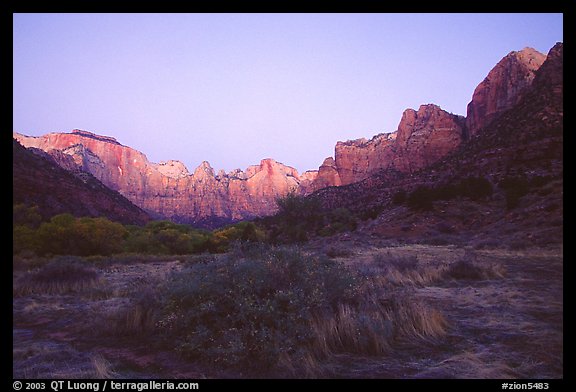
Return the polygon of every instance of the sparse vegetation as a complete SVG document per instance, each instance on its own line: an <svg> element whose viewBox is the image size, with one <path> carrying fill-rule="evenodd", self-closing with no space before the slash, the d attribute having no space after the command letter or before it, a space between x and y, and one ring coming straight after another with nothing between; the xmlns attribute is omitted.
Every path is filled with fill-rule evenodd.
<svg viewBox="0 0 576 392"><path fill-rule="evenodd" d="M450 278L462 280L479 280L497 278L502 278L505 274L505 270L500 266L496 264L485 265L481 265L468 259L463 258L449 266L444 275Z"/></svg>
<svg viewBox="0 0 576 392"><path fill-rule="evenodd" d="M410 209L421 211L428 211L433 209L433 202L440 200L451 200L457 198L465 198L476 201L482 201L492 196L493 192L492 184L486 179L482 177L467 177L459 180L444 184L437 184L432 186L426 185L420 185L407 195L404 190L400 190L393 195L392 202L395 204L406 204Z"/></svg>
<svg viewBox="0 0 576 392"><path fill-rule="evenodd" d="M72 292L80 292L88 289L97 287L100 276L94 268L84 264L74 259L58 260L49 263L37 270L27 273L15 284L14 291L14 295L45 294L62 294Z"/></svg>
<svg viewBox="0 0 576 392"><path fill-rule="evenodd" d="M275 366L282 355L298 355L301 348L310 344L312 339L309 321L314 313L328 309L335 309L339 304L351 301L355 295L356 284L354 275L336 262L316 257L306 257L297 249L261 248L242 256L232 255L213 263L195 265L173 276L165 290L167 304L164 318L160 323L163 331L171 341L175 341L177 350L186 356L226 365L263 366Z"/></svg>
<svg viewBox="0 0 576 392"><path fill-rule="evenodd" d="M530 184L528 180L524 177L508 177L499 182L499 187L505 191L506 205L507 209L511 210L517 207L520 203L520 199L528 193L530 189Z"/></svg>
<svg viewBox="0 0 576 392"><path fill-rule="evenodd" d="M516 314L510 331L522 336L515 328L536 328L535 321L525 317L527 306L541 306L533 311L550 312L558 307L554 301L540 304L526 302L520 293L528 284L524 276L509 276L501 261L508 258L512 267L531 261L503 250L482 250L416 245L375 249L370 251L355 249L337 262L322 256L313 256L298 248L274 247L248 241L235 243L226 254L187 256L182 264L156 255L144 264L114 256L115 264L91 257L61 256L32 268L17 270L15 284L15 335L16 339L43 339L23 350L14 347L16 376L95 378L176 375L180 368L201 364L211 371L239 377L394 377L401 373L426 375L447 374L451 377L492 375L505 368L507 377L561 374L557 367L544 366L545 359L537 359L522 346L509 346L506 356L497 356L494 350L500 350L510 329L499 330L505 322L494 302L510 305L522 300L522 313ZM67 267L69 262L95 272L105 295L86 295L96 289L90 284L64 289L42 288L34 277L46 271L46 276L62 280L62 269L53 270L55 263ZM482 346L482 360L476 369L458 369L459 357L468 352L476 352L475 340L491 335ZM545 339L533 338L538 346L555 347L558 334L550 332ZM80 335L84 346L113 345L79 353L71 342ZM27 332L37 321L44 322L33 337ZM73 281L83 281L85 272L74 273ZM536 321L544 326L552 319L547 316ZM475 329L463 329L462 323L472 323ZM33 282L33 290L23 288L25 282ZM494 321L482 321L494 312ZM523 361L514 361L521 354Z"/></svg>

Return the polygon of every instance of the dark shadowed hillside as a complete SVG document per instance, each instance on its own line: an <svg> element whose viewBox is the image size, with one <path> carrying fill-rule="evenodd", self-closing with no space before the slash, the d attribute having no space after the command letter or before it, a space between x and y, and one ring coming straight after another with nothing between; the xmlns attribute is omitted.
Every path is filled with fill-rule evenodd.
<svg viewBox="0 0 576 392"><path fill-rule="evenodd" d="M39 150L33 151L25 148L13 139L13 203L18 204L22 203L30 206L37 205L41 215L45 218L62 213L71 213L76 216L103 216L122 223L143 224L150 219L147 214L118 193L108 188L90 174L82 171L73 172L64 169L56 163L51 156Z"/></svg>

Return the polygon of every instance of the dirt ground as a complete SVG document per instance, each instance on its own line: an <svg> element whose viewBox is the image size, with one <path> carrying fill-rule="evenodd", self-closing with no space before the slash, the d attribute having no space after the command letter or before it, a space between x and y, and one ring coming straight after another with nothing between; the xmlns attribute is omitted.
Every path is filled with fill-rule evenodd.
<svg viewBox="0 0 576 392"><path fill-rule="evenodd" d="M404 245L385 247L364 246L353 249L348 255L335 258L351 267L377 274L386 269L382 264L388 259L416 257L419 271L448 266L465 257L474 257L475 263L496 268L503 273L501 277L474 280L452 279L413 281L408 279L396 284L395 288L423 301L443 314L448 323L448 332L442 340L433 344L414 345L409 342L398 342L392 353L380 357L340 356L331 364L332 374L348 378L563 378L563 249L514 251L506 250L473 250L452 246ZM100 267L101 277L97 287L80 293L14 295L13 303L13 378L235 378L246 377L242 372L216 369L181 359L174 351L141 337L118 337L107 333L111 317L129 303L135 294L166 279L170 273L183 267L177 259L170 261L111 265ZM25 271L15 271L13 277L15 287Z"/></svg>

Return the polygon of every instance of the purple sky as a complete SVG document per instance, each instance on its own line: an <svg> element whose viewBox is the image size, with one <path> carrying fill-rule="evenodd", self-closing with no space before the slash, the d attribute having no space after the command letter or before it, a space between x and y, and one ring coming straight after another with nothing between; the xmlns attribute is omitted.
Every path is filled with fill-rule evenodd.
<svg viewBox="0 0 576 392"><path fill-rule="evenodd" d="M396 130L403 110L434 102L449 112L464 115L474 89L501 58L511 51L529 46L545 53L558 41L563 41L563 14L15 14L13 30L13 131L31 135L40 135L50 132L68 132L76 128L114 137L121 143L143 151L152 162L179 159L192 171L205 159L216 169L244 169L268 156L302 171L317 168L326 156L332 156L336 141L360 138Z"/></svg>

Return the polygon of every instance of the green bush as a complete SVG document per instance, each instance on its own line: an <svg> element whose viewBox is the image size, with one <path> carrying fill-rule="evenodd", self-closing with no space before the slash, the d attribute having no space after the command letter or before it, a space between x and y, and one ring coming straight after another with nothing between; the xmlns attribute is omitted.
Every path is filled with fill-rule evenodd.
<svg viewBox="0 0 576 392"><path fill-rule="evenodd" d="M164 317L159 324L169 340L175 342L177 350L186 356L221 364L261 367L274 366L282 355L298 356L301 348L311 343L312 335L310 320L315 312L336 308L337 304L352 300L355 294L356 282L354 275L341 265L324 258L306 256L296 249L258 247L246 249L208 264L196 264L185 270L174 275L163 291L166 302Z"/></svg>
<svg viewBox="0 0 576 392"><path fill-rule="evenodd" d="M396 205L401 205L405 203L407 198L407 194L405 190L403 189L401 189L395 193L392 198L392 203Z"/></svg>
<svg viewBox="0 0 576 392"><path fill-rule="evenodd" d="M501 181L498 185L505 191L506 205L507 209L511 210L517 207L520 203L520 199L528 193L530 189L530 183L526 178L522 177L507 177Z"/></svg>
<svg viewBox="0 0 576 392"><path fill-rule="evenodd" d="M221 229L215 230L212 237L210 250L217 252L224 252L228 250L230 245L236 241L253 242L262 242L265 240L266 236L263 230L258 227L254 222L247 221L243 221L232 225L229 225Z"/></svg>
<svg viewBox="0 0 576 392"><path fill-rule="evenodd" d="M483 200L489 197L493 194L493 188L491 183L486 179L482 177L469 177L460 181L458 185L458 194L464 197L469 198L473 200Z"/></svg>
<svg viewBox="0 0 576 392"><path fill-rule="evenodd" d="M56 255L60 254L79 255L109 255L120 251L127 232L123 225L110 221L105 217L93 218L76 218L70 214L60 214L51 218L49 222L44 222L33 232L18 232L20 238L25 235L29 236L27 244L22 244L22 238L15 239L15 252L24 248L35 251L39 255L51 254Z"/></svg>
<svg viewBox="0 0 576 392"><path fill-rule="evenodd" d="M14 204L13 207L13 226L26 226L32 228L37 228L41 222L42 218L39 212L38 206L32 206L30 207L24 204Z"/></svg>
<svg viewBox="0 0 576 392"><path fill-rule="evenodd" d="M66 256L66 257L53 260L37 270L29 272L16 282L14 289L15 294L19 295L40 294L63 294L71 292L79 292L97 287L100 277L99 273L95 269L79 260L74 257Z"/></svg>
<svg viewBox="0 0 576 392"><path fill-rule="evenodd" d="M433 209L433 202L435 194L433 189L426 186L420 185L413 191L409 194L407 200L407 204L411 209L423 211L428 211Z"/></svg>
<svg viewBox="0 0 576 392"><path fill-rule="evenodd" d="M163 220L149 222L146 226L142 227L138 226L129 226L128 229L129 234L124 244L124 250L128 252L144 253L149 254L176 254L181 255L185 254L200 253L210 249L210 241L213 235L207 231L195 229L189 225L179 224L170 221Z"/></svg>
<svg viewBox="0 0 576 392"><path fill-rule="evenodd" d="M276 232L272 234L272 238L278 238L290 243L307 241L309 237L309 233L314 233L324 227L324 221L325 215L322 211L320 201L313 197L299 196L293 191L282 197L277 198L276 201L278 208L278 212L276 215L276 220L279 225Z"/></svg>
<svg viewBox="0 0 576 392"><path fill-rule="evenodd" d="M491 182L482 177L466 177L449 183L432 186L420 185L407 196L403 190L398 191L392 198L393 204L401 204L406 203L408 207L414 210L427 211L433 209L433 202L439 200L451 200L457 198L467 198L476 201L485 200L493 194L493 188Z"/></svg>

